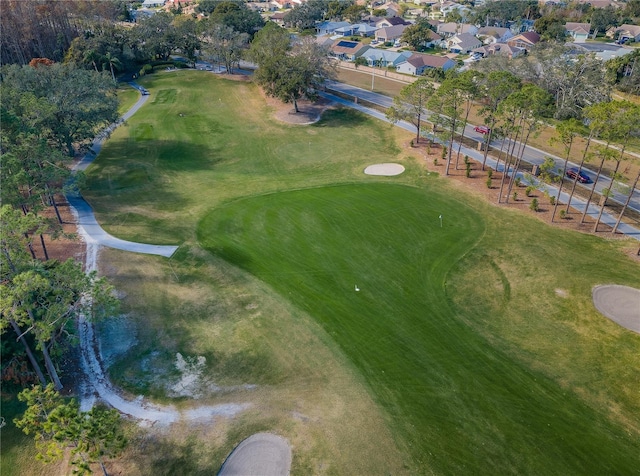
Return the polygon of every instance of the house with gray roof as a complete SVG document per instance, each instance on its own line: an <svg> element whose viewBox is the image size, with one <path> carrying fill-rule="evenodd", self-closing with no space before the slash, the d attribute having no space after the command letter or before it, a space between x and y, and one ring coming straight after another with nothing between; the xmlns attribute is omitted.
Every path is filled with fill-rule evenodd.
<svg viewBox="0 0 640 476"><path fill-rule="evenodd" d="M407 60L413 53L408 51L400 52L389 51L383 49L371 48L361 55L361 57L366 59L369 66L396 67Z"/></svg>
<svg viewBox="0 0 640 476"><path fill-rule="evenodd" d="M386 42L394 41L400 38L408 25L395 25L397 26L386 27L376 30L375 34L375 38L377 41Z"/></svg>
<svg viewBox="0 0 640 476"><path fill-rule="evenodd" d="M436 32L443 37L446 38L459 34L464 33L469 33L473 35L477 34L478 28L475 26L470 24L466 24L451 22L437 24Z"/></svg>
<svg viewBox="0 0 640 476"><path fill-rule="evenodd" d="M351 25L350 23L345 21L341 22L336 22L326 21L321 23L316 26L316 33L319 35L327 35L334 34L335 30L341 28L346 27L350 27Z"/></svg>
<svg viewBox="0 0 640 476"><path fill-rule="evenodd" d="M439 69L446 71L456 66L456 62L444 56L431 55L415 53L405 61L397 66L396 70L401 73L419 76L429 69Z"/></svg>
<svg viewBox="0 0 640 476"><path fill-rule="evenodd" d="M485 58L491 56L504 56L510 59L517 57L523 54L525 50L521 48L509 45L505 43L495 43L483 46L476 48L471 51L474 53L478 53Z"/></svg>
<svg viewBox="0 0 640 476"><path fill-rule="evenodd" d="M454 36L446 40L447 49L452 52L462 54L467 54L475 48L482 46L482 42L476 37L469 33L463 33Z"/></svg>
<svg viewBox="0 0 640 476"><path fill-rule="evenodd" d="M475 36L479 38L485 45L495 43L505 43L509 39L513 37L513 33L510 28L496 27L480 27L476 33Z"/></svg>

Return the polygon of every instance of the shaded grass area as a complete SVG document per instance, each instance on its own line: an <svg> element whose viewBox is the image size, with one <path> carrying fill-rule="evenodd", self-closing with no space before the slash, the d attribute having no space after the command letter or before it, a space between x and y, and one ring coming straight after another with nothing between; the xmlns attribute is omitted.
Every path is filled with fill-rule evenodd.
<svg viewBox="0 0 640 476"><path fill-rule="evenodd" d="M532 363L515 360L509 347L490 342L466 324L466 318L451 307L446 293L449 271L483 234L483 220L478 214L433 189L419 190L388 185L360 185L297 191L238 201L213 211L202 223L199 232L202 244L212 252L258 276L318 320L365 377L378 400L392 416L392 424L419 466L445 473L480 471L494 474L508 472L534 474L632 471L640 463L638 432L630 434L539 371ZM511 300L504 286L493 290L496 296ZM480 283L467 281L469 296ZM444 214L446 226L438 227L438 214ZM626 339L627 351L633 350L633 339ZM631 409L636 402L626 401L624 405Z"/></svg>

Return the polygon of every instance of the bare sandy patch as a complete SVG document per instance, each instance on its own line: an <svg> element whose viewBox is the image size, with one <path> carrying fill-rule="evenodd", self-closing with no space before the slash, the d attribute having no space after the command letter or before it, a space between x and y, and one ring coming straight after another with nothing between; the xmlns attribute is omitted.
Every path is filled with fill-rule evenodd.
<svg viewBox="0 0 640 476"><path fill-rule="evenodd" d="M598 311L621 326L640 334L640 289L633 288L619 285L603 285L594 287L592 294L594 304Z"/></svg>
<svg viewBox="0 0 640 476"><path fill-rule="evenodd" d="M247 476L251 475L262 476L287 476L290 472L292 455L288 441L280 436L268 433L257 433L242 441L233 451L226 460L218 474L222 476Z"/></svg>

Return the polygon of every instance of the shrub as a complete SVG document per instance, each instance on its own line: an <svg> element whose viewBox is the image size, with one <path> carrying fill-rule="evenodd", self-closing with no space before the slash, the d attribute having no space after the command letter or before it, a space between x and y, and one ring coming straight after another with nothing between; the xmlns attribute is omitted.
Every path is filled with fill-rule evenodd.
<svg viewBox="0 0 640 476"><path fill-rule="evenodd" d="M535 188L536 187L531 186L527 186L525 190L525 193L527 197L530 197L532 193Z"/></svg>
<svg viewBox="0 0 640 476"><path fill-rule="evenodd" d="M515 180L515 185L519 187L521 184L521 179L520 177L516 177Z"/></svg>
<svg viewBox="0 0 640 476"><path fill-rule="evenodd" d="M549 197L549 201L551 205L555 205L556 198L555 197L555 196L550 195Z"/></svg>
<svg viewBox="0 0 640 476"><path fill-rule="evenodd" d="M515 191L513 193L513 201L517 201L518 193L519 192Z"/></svg>
<svg viewBox="0 0 640 476"><path fill-rule="evenodd" d="M567 214L566 212L567 211L563 209L561 210L560 211L559 215L561 219L565 219Z"/></svg>
<svg viewBox="0 0 640 476"><path fill-rule="evenodd" d="M539 210L539 206L537 198L534 198L531 202L529 208L531 210L535 212L536 212Z"/></svg>
<svg viewBox="0 0 640 476"><path fill-rule="evenodd" d="M446 158L447 154L447 147L445 146L442 147L442 152L441 156L443 160Z"/></svg>
<svg viewBox="0 0 640 476"><path fill-rule="evenodd" d="M491 189L492 187L492 180L491 176L488 176L486 182L487 188Z"/></svg>
<svg viewBox="0 0 640 476"><path fill-rule="evenodd" d="M491 179L493 175L493 171L492 169L488 169L487 173L487 177L490 179Z"/></svg>
<svg viewBox="0 0 640 476"><path fill-rule="evenodd" d="M466 171L465 173L467 178L470 178L471 174L471 164L467 162L466 165Z"/></svg>
<svg viewBox="0 0 640 476"><path fill-rule="evenodd" d="M469 157L466 155L465 154L464 161L465 165L469 166L470 164Z"/></svg>
<svg viewBox="0 0 640 476"><path fill-rule="evenodd" d="M435 158L434 156L433 163L436 167L438 164L438 158L436 157Z"/></svg>
<svg viewBox="0 0 640 476"><path fill-rule="evenodd" d="M410 142L410 147L412 147L413 149L414 145L414 141L413 138Z"/></svg>

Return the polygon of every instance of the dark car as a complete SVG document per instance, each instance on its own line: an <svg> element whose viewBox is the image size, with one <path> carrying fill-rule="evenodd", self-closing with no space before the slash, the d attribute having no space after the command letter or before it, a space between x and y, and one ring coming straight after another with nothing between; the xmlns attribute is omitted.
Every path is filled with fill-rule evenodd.
<svg viewBox="0 0 640 476"><path fill-rule="evenodd" d="M591 181L590 177L582 171L580 171L576 168L571 168L566 171L567 178L568 177L572 179L577 179L581 183L590 183Z"/></svg>

